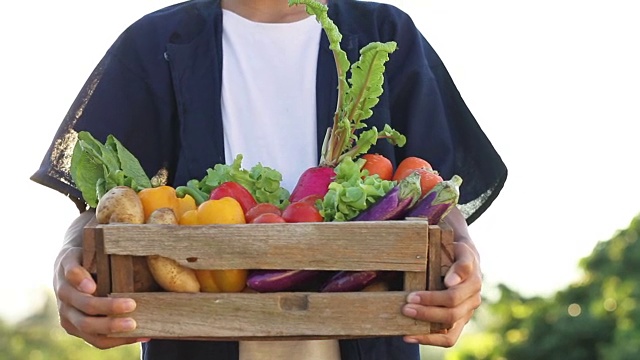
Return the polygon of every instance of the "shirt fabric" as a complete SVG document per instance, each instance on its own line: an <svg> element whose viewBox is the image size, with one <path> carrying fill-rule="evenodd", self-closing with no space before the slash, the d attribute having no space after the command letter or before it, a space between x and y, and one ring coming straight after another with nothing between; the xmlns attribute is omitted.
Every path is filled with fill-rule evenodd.
<svg viewBox="0 0 640 360"><path fill-rule="evenodd" d="M137 157L148 174L153 175L162 167L169 169L169 183L180 185L191 179L202 179L207 169L225 161L221 100L222 68L222 13L219 0L194 0L173 5L145 16L125 30L108 51L92 73L62 122L39 168L32 176L32 180L61 192L83 207L80 193L73 185L69 172L69 159L79 131L88 130L101 142L111 133ZM465 104L440 58L416 27L408 15L391 5L352 0L328 1L329 15L343 35L341 45L351 62L356 61L363 46L373 41L397 41L398 47L386 65L384 91L366 124L380 129L387 123L407 137L407 145L399 149L382 140L370 151L384 154L395 164L409 155L426 158L446 179L457 173L464 179L460 197L460 208L470 224L488 208L502 188L507 176L507 168ZM238 359L238 341L152 340L143 345L143 360ZM316 83L317 147L319 151L326 129L331 126L337 98L337 80L334 60L326 36L322 33L318 50ZM419 360L419 345L404 343L401 337L389 337L339 340L341 360ZM297 154L289 154L294 162Z"/></svg>
<svg viewBox="0 0 640 360"><path fill-rule="evenodd" d="M230 165L238 154L243 154L242 165L248 169L258 163L278 170L282 175L282 186L291 192L303 170L318 164L320 158L314 145L317 139L315 89L317 63L321 26L312 16L293 23L257 23L244 18L230 11L223 10L223 36L222 113L226 163ZM296 154L294 162L289 154ZM279 61L264 61L274 58Z"/></svg>

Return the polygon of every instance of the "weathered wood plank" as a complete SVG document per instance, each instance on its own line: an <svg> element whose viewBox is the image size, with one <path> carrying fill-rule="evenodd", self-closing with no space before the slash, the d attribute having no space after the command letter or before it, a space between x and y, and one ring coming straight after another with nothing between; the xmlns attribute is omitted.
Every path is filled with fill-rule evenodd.
<svg viewBox="0 0 640 360"><path fill-rule="evenodd" d="M382 221L374 222L308 223L190 226L164 225L108 225L100 226L104 234L106 253L112 254L141 256L158 255L174 259L184 266L199 269L233 269L237 268L270 269L295 268L300 269L353 270L424 271L427 263L425 252L428 241L428 223L420 221Z"/></svg>
<svg viewBox="0 0 640 360"><path fill-rule="evenodd" d="M431 323L416 321L402 315L400 311L408 292L383 291L385 292L326 293L209 294L159 293L113 293L112 297L129 297L135 299L138 304L137 308L131 315L139 325L135 331L114 336L133 337L176 338L218 338L249 339L294 337L315 338L345 338L361 336L382 336L430 333Z"/></svg>
<svg viewBox="0 0 640 360"><path fill-rule="evenodd" d="M111 291L111 271L109 255L106 254L104 248L104 241L101 229L95 229L94 239L95 241L95 248L96 270L97 271L96 278L97 285L96 292L97 296L107 296Z"/></svg>
<svg viewBox="0 0 640 360"><path fill-rule="evenodd" d="M91 221L84 227L83 232L83 253L82 264L84 268L92 274L96 274L97 272L96 258L95 227L98 224L94 216Z"/></svg>

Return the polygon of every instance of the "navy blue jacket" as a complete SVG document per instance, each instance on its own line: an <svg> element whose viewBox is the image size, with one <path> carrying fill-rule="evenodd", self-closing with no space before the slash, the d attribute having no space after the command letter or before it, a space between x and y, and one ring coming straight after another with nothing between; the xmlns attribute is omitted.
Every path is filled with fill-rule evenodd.
<svg viewBox="0 0 640 360"><path fill-rule="evenodd" d="M139 159L150 177L163 166L169 168L170 184L180 185L205 176L205 170L225 160L221 117L222 31L222 14L219 0L194 0L173 5L145 16L125 30L98 64L68 112L39 168L30 179L61 192L81 205L81 193L73 186L68 167L76 132L86 130L102 141L112 133ZM344 36L341 45L351 62L357 61L362 46L374 41L395 41L399 45L386 65L384 91L366 124L380 129L387 123L407 137L407 145L401 148L391 146L385 141L380 141L372 151L384 154L396 164L406 156L417 156L427 159L446 179L457 173L464 179L460 198L461 209L470 223L480 216L500 192L507 175L507 168L465 104L442 62L407 14L390 5L350 0L329 0L329 15ZM156 341L145 346L145 359L237 359L237 342ZM331 124L337 98L337 79L335 65L327 38L322 34L318 58L317 81L317 106L318 150L326 130ZM418 346L403 343L400 338L341 340L342 359L393 360L419 359Z"/></svg>

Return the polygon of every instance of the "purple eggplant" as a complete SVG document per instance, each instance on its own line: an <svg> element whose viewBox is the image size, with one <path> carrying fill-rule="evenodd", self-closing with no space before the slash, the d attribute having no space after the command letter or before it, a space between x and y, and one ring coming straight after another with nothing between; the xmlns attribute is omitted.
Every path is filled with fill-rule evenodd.
<svg viewBox="0 0 640 360"><path fill-rule="evenodd" d="M417 202L421 194L420 181L420 176L416 171L400 181L381 198L351 220L356 221L372 221L395 220L403 218L405 212Z"/></svg>
<svg viewBox="0 0 640 360"><path fill-rule="evenodd" d="M320 292L342 292L359 291L363 289L374 281L379 277L380 273L379 271L340 271L333 276L321 287Z"/></svg>
<svg viewBox="0 0 640 360"><path fill-rule="evenodd" d="M403 278L401 272L393 271L340 271L327 279L320 289L320 292L338 292L361 291L373 291L384 288L384 290L398 291L402 289L402 285L401 281Z"/></svg>
<svg viewBox="0 0 640 360"><path fill-rule="evenodd" d="M422 198L412 207L407 211L405 217L416 217L427 218L430 224L438 224L458 203L460 193L459 189L463 179L459 175L454 175L450 180L446 180L439 183Z"/></svg>
<svg viewBox="0 0 640 360"><path fill-rule="evenodd" d="M317 281L318 278L322 276L323 271L315 270L252 270L249 274L247 280L247 286L252 289L258 292L269 292L290 291L297 290L310 283Z"/></svg>

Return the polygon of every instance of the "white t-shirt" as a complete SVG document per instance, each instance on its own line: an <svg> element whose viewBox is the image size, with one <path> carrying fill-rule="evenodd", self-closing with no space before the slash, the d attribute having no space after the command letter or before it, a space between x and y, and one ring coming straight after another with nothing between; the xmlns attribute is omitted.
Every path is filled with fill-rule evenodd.
<svg viewBox="0 0 640 360"><path fill-rule="evenodd" d="M259 23L248 20L230 11L223 10L223 55L222 110L226 161L229 165L238 153L243 155L243 168L248 169L257 163L274 168L283 174L282 186L292 191L298 178L305 169L318 164L316 118L316 69L321 27L313 16L293 23ZM241 341L239 348L240 360L262 360L285 359L308 360L340 360L338 340L310 340L306 341ZM264 59L279 59L276 61L261 61Z"/></svg>
<svg viewBox="0 0 640 360"><path fill-rule="evenodd" d="M294 23L259 23L248 20L232 12L223 10L223 53L222 108L226 162L231 163L237 154L243 154L243 168L247 169L258 163L278 170L283 176L282 186L291 191L301 173L309 167L318 165L316 117L316 72L321 26L312 16Z"/></svg>

